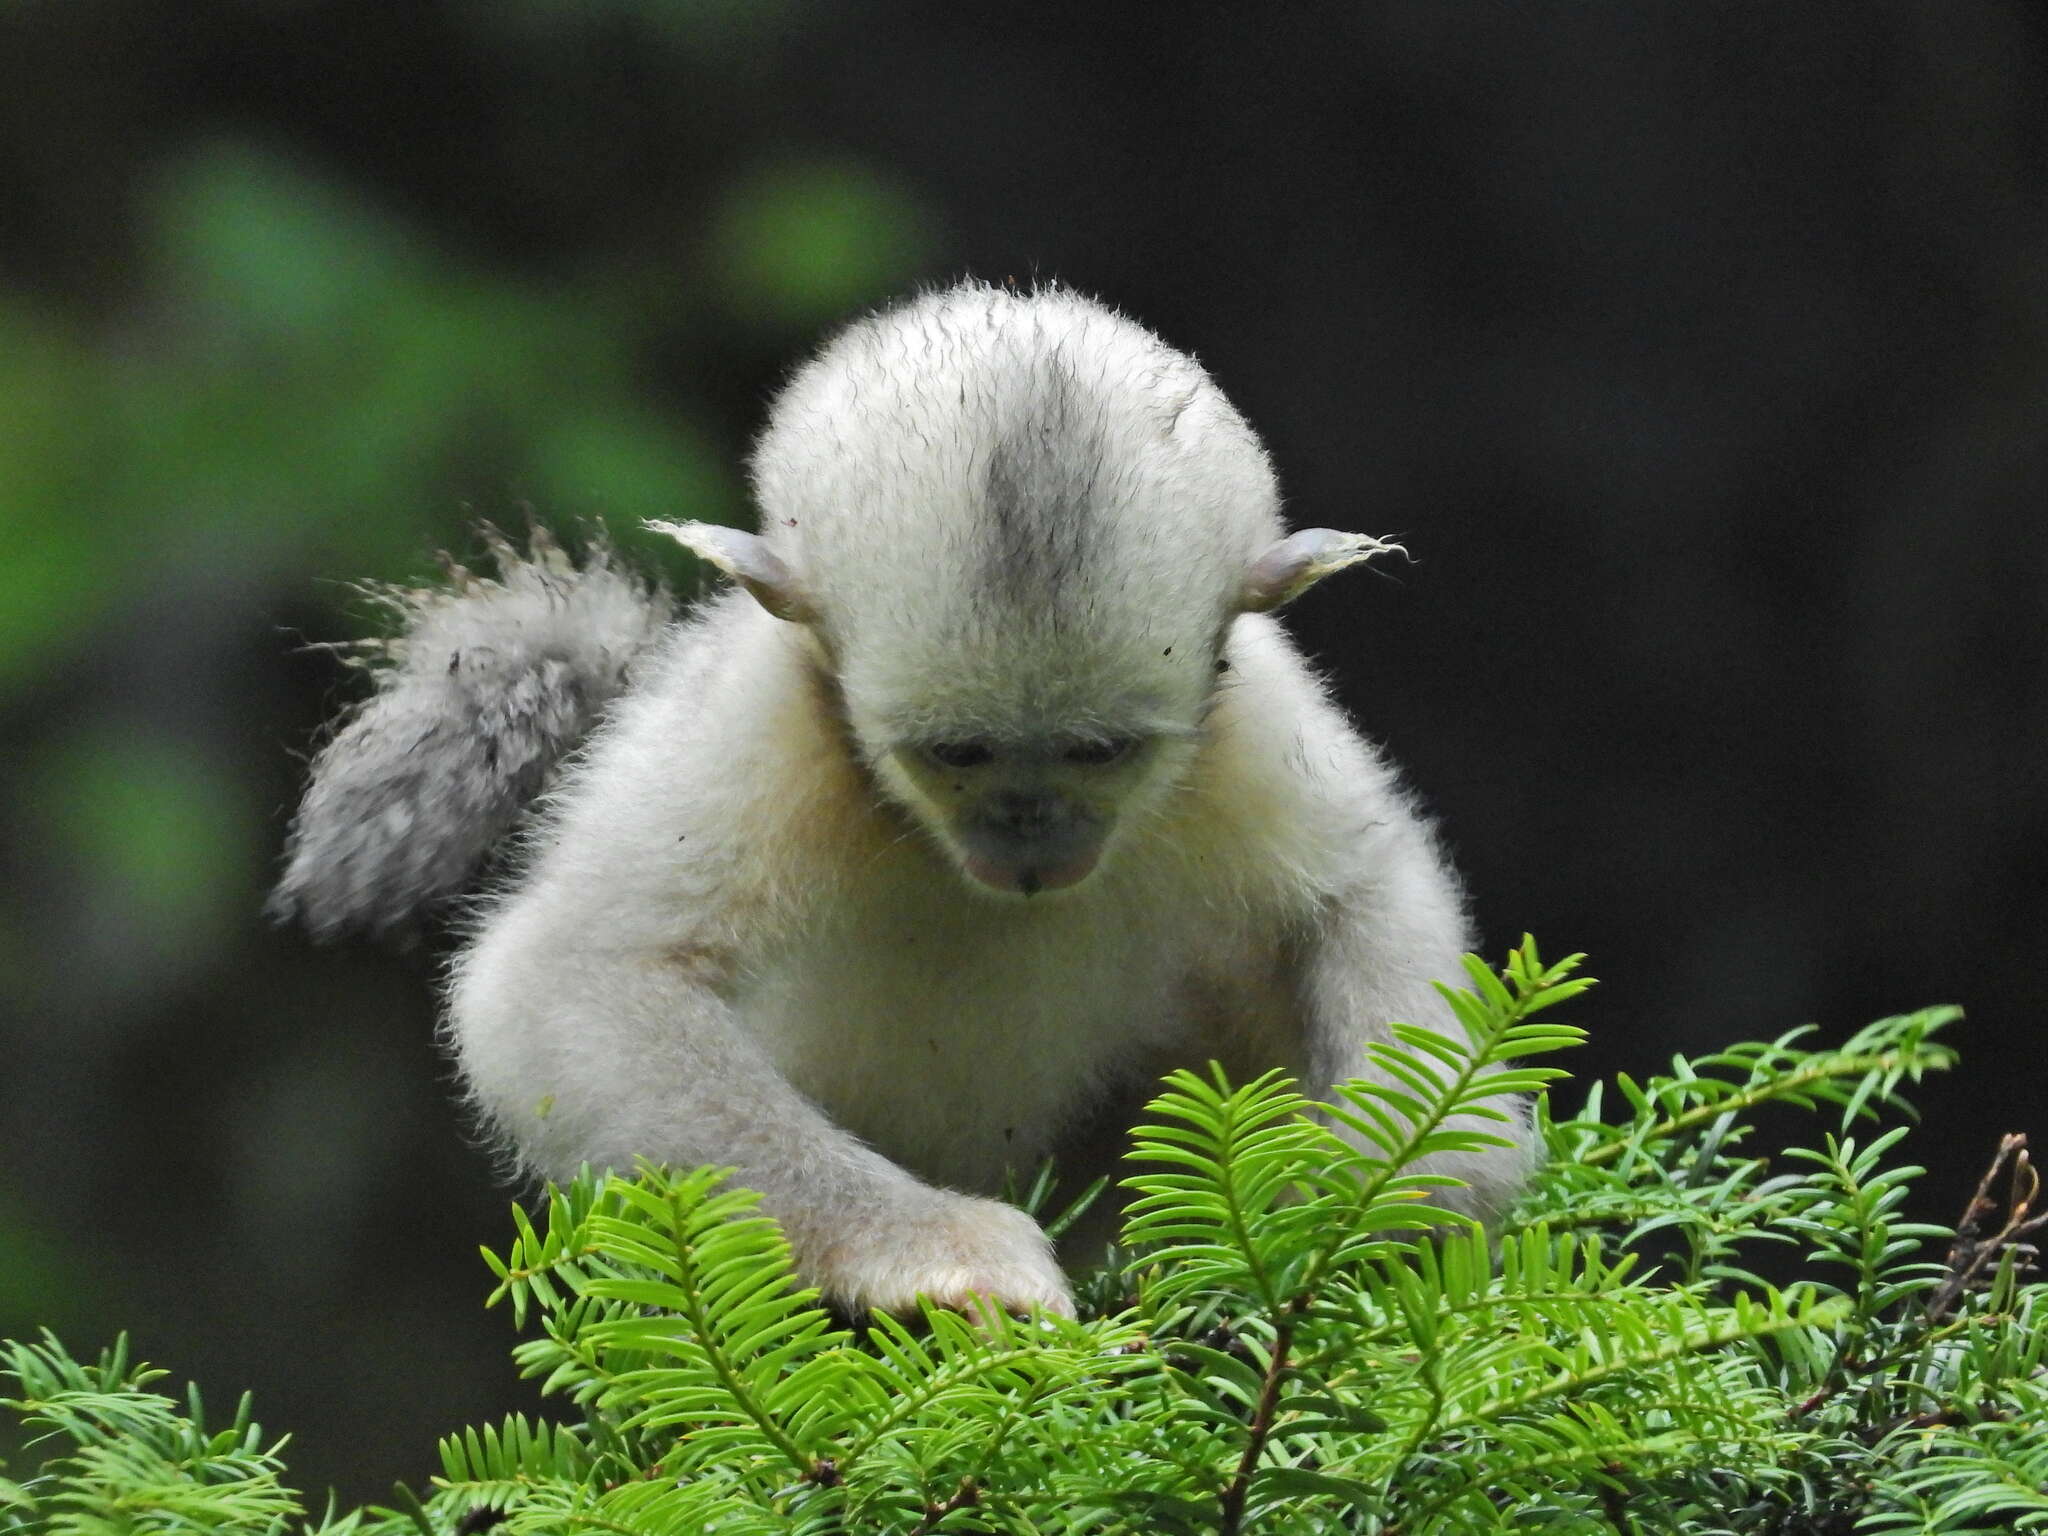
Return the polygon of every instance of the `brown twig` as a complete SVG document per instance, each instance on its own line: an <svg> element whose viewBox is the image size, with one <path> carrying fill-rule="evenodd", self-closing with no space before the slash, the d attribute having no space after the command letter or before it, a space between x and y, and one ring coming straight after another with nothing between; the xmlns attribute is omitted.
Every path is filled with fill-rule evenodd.
<svg viewBox="0 0 2048 1536"><path fill-rule="evenodd" d="M1603 1481L1598 1486L1598 1495L1601 1501L1603 1513L1615 1530L1625 1536L1633 1536L1638 1527L1629 1509L1628 1498L1618 1481ZM1601 1469L1609 1479L1619 1479L1625 1471L1619 1463L1610 1463Z"/></svg>
<svg viewBox="0 0 2048 1536"><path fill-rule="evenodd" d="M912 1530L912 1536L927 1536L948 1513L978 1505L980 1501L980 1487L974 1478L963 1476L953 1494L946 1500L926 1504L922 1521Z"/></svg>
<svg viewBox="0 0 2048 1536"><path fill-rule="evenodd" d="M1989 1266L2007 1249L2022 1245L2048 1225L2048 1211L2034 1212L2042 1192L2040 1172L2032 1164L2025 1134L2012 1134L2002 1137L1997 1152L1960 1220L1947 1257L1947 1275L1927 1302L1926 1321L1941 1322ZM1997 1217L2002 1207L2005 1214L1999 1229L1985 1238L1986 1223ZM1992 1192L2002 1173L2009 1174L2003 1201Z"/></svg>
<svg viewBox="0 0 2048 1536"><path fill-rule="evenodd" d="M1230 1484L1224 1489L1220 1499L1221 1515L1218 1528L1219 1536L1239 1536L1250 1481L1273 1429L1281 1379L1289 1363L1293 1326L1291 1318L1277 1327L1259 1398L1249 1428L1248 1440Z"/></svg>

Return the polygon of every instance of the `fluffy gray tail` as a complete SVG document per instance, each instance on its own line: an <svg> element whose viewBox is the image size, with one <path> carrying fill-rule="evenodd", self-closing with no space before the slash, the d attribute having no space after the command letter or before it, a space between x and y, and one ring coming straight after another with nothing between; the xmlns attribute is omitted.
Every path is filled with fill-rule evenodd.
<svg viewBox="0 0 2048 1536"><path fill-rule="evenodd" d="M375 694L347 714L312 764L310 782L289 834L285 871L267 906L274 918L300 921L319 939L358 929L381 934L410 929L429 906L466 888L493 846L626 683L630 667L675 615L670 593L618 564L604 541L594 539L579 563L536 527L524 556L488 525L482 531L498 570L494 580L450 563L446 587L367 589L397 619L396 634L349 647L375 680Z"/></svg>

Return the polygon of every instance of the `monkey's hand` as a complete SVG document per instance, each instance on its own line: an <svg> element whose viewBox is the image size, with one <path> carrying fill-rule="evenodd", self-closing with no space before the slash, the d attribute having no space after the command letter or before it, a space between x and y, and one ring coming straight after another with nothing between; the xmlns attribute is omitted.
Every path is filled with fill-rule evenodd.
<svg viewBox="0 0 2048 1536"><path fill-rule="evenodd" d="M913 1313L920 1294L941 1307L977 1314L990 1305L1017 1314L1036 1308L1071 1318L1075 1313L1067 1281L1054 1260L1050 1241L1029 1215L1000 1202L933 1190L910 1211L835 1232L812 1253L796 1252L800 1271L832 1300L850 1308Z"/></svg>

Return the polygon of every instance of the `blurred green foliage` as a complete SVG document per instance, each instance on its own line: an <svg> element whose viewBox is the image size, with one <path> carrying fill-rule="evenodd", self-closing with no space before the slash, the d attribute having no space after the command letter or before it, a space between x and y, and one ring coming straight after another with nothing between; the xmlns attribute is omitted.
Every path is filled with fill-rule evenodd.
<svg viewBox="0 0 2048 1536"><path fill-rule="evenodd" d="M794 326L812 328L826 323L874 293L887 291L893 275L920 267L929 241L919 209L901 190L854 164L794 164L769 168L733 187L714 224L713 257L722 286L736 304L763 312Z"/></svg>
<svg viewBox="0 0 2048 1536"><path fill-rule="evenodd" d="M365 1053L426 1032L408 1018L359 1036L383 994L357 980L352 1014L309 998L318 964L266 931L258 913L312 708L332 711L347 695L293 649L353 630L351 582L417 575L438 546L463 553L473 520L601 520L646 563L679 561L672 543L637 536L643 517L745 519L740 449L748 423L720 416L734 362L762 376L842 315L913 286L933 255L935 222L902 184L839 151L790 142L696 165L680 203L649 209L631 237L501 250L301 136L203 112L146 146L122 144L118 253L90 283L0 290L0 726L6 731L0 824L0 1106L25 1142L0 1177L0 1332L92 1323L100 1304L132 1312L166 1287L187 1286L265 1219L231 1166L204 1244L161 1256L148 1249L149 1177L106 1179L189 1113L171 1076L234 1054L237 1114L260 1117L281 1092L309 1027L348 1024L291 1104L364 1103ZM450 22L539 71L617 26L689 67L736 69L801 7L777 4L526 4L450 11ZM282 1204L313 1209L335 1243L368 1243L370 1222L386 1218L378 1166L339 1177L323 1134L275 1141ZM80 1198L112 1203L90 1251L61 1251L41 1214ZM305 1305L306 1266L284 1266L239 1303L259 1313ZM418 1302L397 1270L351 1304L368 1317ZM503 174L516 146L479 144L478 185ZM188 1156L232 1156L235 1128L209 1122L221 1145ZM309 719L279 721L286 685ZM460 1136L452 1111L436 1131L452 1150ZM105 1297L80 1282L89 1273L111 1278Z"/></svg>
<svg viewBox="0 0 2048 1536"><path fill-rule="evenodd" d="M64 859L94 874L117 898L107 904L129 915L122 938L166 956L176 948L225 943L242 920L231 900L263 862L257 822L226 766L186 744L159 738L128 740L88 732L49 744L38 766L44 776L29 792L43 809Z"/></svg>
<svg viewBox="0 0 2048 1536"><path fill-rule="evenodd" d="M536 505L555 519L602 516L631 532L648 515L736 520L745 514L733 455L650 375L648 350L710 303L766 329L800 335L908 283L928 248L925 218L904 191L853 162L793 160L739 178L710 219L699 283L686 272L620 273L608 265L543 279L500 272L441 248L390 210L304 159L242 141L214 140L171 154L137 198L152 266L120 309L92 325L16 296L0 297L0 446L9 557L0 567L0 697L32 690L182 562L208 567L223 594L256 580L277 596L320 577L396 578L417 567L436 536L460 547L466 519ZM249 862L226 851L260 845L263 831L229 782L235 769L176 744L90 723L81 737L34 745L30 792L52 808L55 847L65 865L88 871L165 946L216 939Z"/></svg>
<svg viewBox="0 0 2048 1536"><path fill-rule="evenodd" d="M248 566L398 576L422 553L422 528L452 529L465 506L529 498L556 515L738 517L743 511L735 468L711 436L650 383L647 350L706 303L774 330L801 336L914 280L930 252L929 221L902 187L854 162L793 160L740 177L710 216L698 284L685 272L622 273L604 266L543 280L499 273L435 247L423 233L307 162L248 142L213 141L169 159L140 200L154 269L129 308L90 328L19 297L0 298L0 445L10 557L0 568L0 691L27 687L112 606L131 600L170 551L231 541Z"/></svg>

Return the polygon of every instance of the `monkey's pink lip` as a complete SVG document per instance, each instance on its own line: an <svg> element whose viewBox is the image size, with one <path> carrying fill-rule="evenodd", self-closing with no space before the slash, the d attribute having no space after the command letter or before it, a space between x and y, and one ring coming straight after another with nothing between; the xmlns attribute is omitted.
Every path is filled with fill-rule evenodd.
<svg viewBox="0 0 2048 1536"><path fill-rule="evenodd" d="M1095 869L1102 849L1099 844L1060 863L1011 865L970 853L965 860L965 869L973 878L991 889L1008 894L1032 895L1040 892L1066 889L1081 882Z"/></svg>

